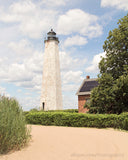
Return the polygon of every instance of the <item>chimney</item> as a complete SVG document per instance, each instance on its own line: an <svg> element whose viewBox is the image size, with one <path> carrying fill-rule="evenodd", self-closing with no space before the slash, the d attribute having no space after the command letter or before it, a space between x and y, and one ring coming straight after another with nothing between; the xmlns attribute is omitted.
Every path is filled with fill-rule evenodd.
<svg viewBox="0 0 128 160"><path fill-rule="evenodd" d="M90 75L89 77L87 74L86 79L90 79Z"/></svg>

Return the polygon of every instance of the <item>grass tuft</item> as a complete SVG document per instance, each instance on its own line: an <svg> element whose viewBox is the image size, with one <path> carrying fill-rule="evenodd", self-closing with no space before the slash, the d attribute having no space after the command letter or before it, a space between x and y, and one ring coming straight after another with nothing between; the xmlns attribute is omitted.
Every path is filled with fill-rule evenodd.
<svg viewBox="0 0 128 160"><path fill-rule="evenodd" d="M23 112L18 102L14 98L10 98L3 96L0 95L0 154L3 154L8 152L12 150L18 150L25 145L28 141L30 137L30 129L27 128L26 123L25 116L24 118Z"/></svg>

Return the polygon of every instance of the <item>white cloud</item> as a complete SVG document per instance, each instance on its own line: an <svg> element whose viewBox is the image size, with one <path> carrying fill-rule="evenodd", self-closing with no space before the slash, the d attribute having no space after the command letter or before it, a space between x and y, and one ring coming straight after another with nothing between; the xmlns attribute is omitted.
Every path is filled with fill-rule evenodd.
<svg viewBox="0 0 128 160"><path fill-rule="evenodd" d="M40 95L42 79L43 61L43 54L41 51L37 50L35 46L39 42L31 39L39 39L43 33L47 33L49 29L53 28L58 32L63 35L67 35L71 36L65 40L64 45L67 46L79 46L83 45L87 43L88 38L96 37L102 34L102 26L98 23L99 20L97 16L87 13L79 9L72 9L68 11L69 6L72 2L68 0L40 0L36 1L32 0L19 0L17 1L9 2L8 5L0 8L0 20L1 24L0 36L1 34L0 43L0 80L5 82L10 82L9 85L13 84L18 86L16 93L22 95L21 99L17 97L22 105L26 107L34 107L39 104L40 100ZM65 51L66 52L60 52L60 62L61 66L63 87L63 91L71 95L68 101L63 100L68 103L74 103L73 98L80 84L83 79L82 75L83 75L82 71L85 66L86 62L86 58L77 58L77 55L72 55ZM67 5L67 9L60 8ZM27 40L29 37L31 41ZM33 93L30 96L29 93ZM26 92L23 91L26 89ZM65 14L65 10L67 11Z"/></svg>
<svg viewBox="0 0 128 160"><path fill-rule="evenodd" d="M90 66L85 69L86 72L93 72L94 73L95 72L96 74L99 70L98 65L101 59L101 57L105 57L105 52L101 53L100 53L94 56Z"/></svg>
<svg viewBox="0 0 128 160"><path fill-rule="evenodd" d="M31 43L27 40L24 39L17 42L12 42L8 44L9 49L12 49L14 56L15 54L15 59L11 61L8 63L10 59L2 59L0 58L1 65L0 72L0 76L1 80L5 80L4 81L13 83L17 86L23 87L27 89L33 89L31 90L40 92L41 88L42 79L43 63L43 53L35 50L34 49ZM83 78L82 77L82 72L78 69L80 68L86 63L86 59L82 59L74 58L69 54L65 52L60 52L60 60L62 75L62 80L63 84L69 85L69 90L71 90L71 83L76 84L80 83ZM19 61L14 61L17 60L19 57ZM21 57L24 56L24 58Z"/></svg>
<svg viewBox="0 0 128 160"><path fill-rule="evenodd" d="M25 56L26 57L30 56L31 53L32 55L32 47L31 43L27 40L25 39L23 39L18 42L10 42L8 45L8 46L13 52L14 53L18 54L20 57L21 59L21 56Z"/></svg>
<svg viewBox="0 0 128 160"><path fill-rule="evenodd" d="M61 51L59 55L60 55L60 66L62 71L66 71L73 70L81 68L81 66L83 66L86 62L87 61L86 58L82 59L77 58L73 58L69 53L63 52Z"/></svg>
<svg viewBox="0 0 128 160"><path fill-rule="evenodd" d="M5 77L9 80L8 81L14 82L17 81L15 82L20 81L30 81L33 75L32 74L32 73L27 71L24 64L20 64L14 63L16 64L12 64L8 69L8 75L10 76Z"/></svg>
<svg viewBox="0 0 128 160"><path fill-rule="evenodd" d="M67 93L71 92L73 93L69 93L73 95L71 96L74 96L79 87L80 84L65 84L63 85L62 86L62 91L65 92L69 92Z"/></svg>
<svg viewBox="0 0 128 160"><path fill-rule="evenodd" d="M1 25L0 30L0 36L1 34L0 39L0 43L4 43L1 45L0 46L0 47L4 48L8 44L4 44L7 43L13 40L13 39L17 39L21 36L19 31L18 30L17 26L15 25L8 25L10 26L4 25L6 26L3 25L3 28ZM0 24L2 24L1 22L0 20Z"/></svg>
<svg viewBox="0 0 128 160"><path fill-rule="evenodd" d="M6 88L0 86L0 95L4 95L8 97L10 97L10 95L11 94L7 93Z"/></svg>
<svg viewBox="0 0 128 160"><path fill-rule="evenodd" d="M35 51L31 58L29 58L25 60L24 61L25 68L29 70L34 72L35 73L42 73L43 65L43 53L41 52Z"/></svg>
<svg viewBox="0 0 128 160"><path fill-rule="evenodd" d="M64 73L63 78L63 84L73 83L77 84L75 83L80 83L83 79L82 75L82 71L66 71L68 72Z"/></svg>
<svg viewBox="0 0 128 160"><path fill-rule="evenodd" d="M102 33L102 26L98 24L98 17L94 15L90 14L87 13L79 9L73 9L62 15L59 14L62 13L58 8L58 10L54 8L48 9L50 8L45 7L39 3L34 3L33 1L29 0L23 0L21 1L15 2L11 4L8 8L5 8L1 9L0 14L0 21L14 25L14 23L17 27L17 28L23 35L28 36L31 38L35 38L36 39L40 37L43 32L46 33L51 27L56 29L57 27L57 32L63 35L69 35L73 33L81 34L82 36L86 36L90 38L96 37L101 35ZM44 0L41 2L46 4L46 5L50 4L58 6L66 4L67 0L59 0L61 1L55 0L47 0L49 1ZM84 40L84 44L85 42L87 40ZM81 41L79 45L82 43Z"/></svg>
<svg viewBox="0 0 128 160"><path fill-rule="evenodd" d="M10 6L10 10L14 13L18 13L19 14L23 13L23 14L27 13L31 13L31 12L35 11L36 7L34 3L31 2L31 0L26 0L28 1L19 1L18 3L14 3Z"/></svg>
<svg viewBox="0 0 128 160"><path fill-rule="evenodd" d="M128 9L128 0L101 0L101 6L104 7L116 7L117 9L121 9L127 11Z"/></svg>
<svg viewBox="0 0 128 160"><path fill-rule="evenodd" d="M24 64L12 63L12 64L7 66L5 63L0 69L0 76L1 80L3 79L4 81L16 83L19 82L24 82L28 83L27 82L32 80L33 74L33 73L26 69Z"/></svg>
<svg viewBox="0 0 128 160"><path fill-rule="evenodd" d="M44 57L40 54L38 54L35 52L32 57L24 60L22 64L17 63L13 63L9 66L8 71L7 73L6 70L2 69L4 71L3 75L0 75L0 77L6 80L6 81L15 83L18 87L19 86L26 88L33 88L31 89L36 90L40 88L36 86L41 86L42 74L41 75L43 67L42 63L43 61L42 57Z"/></svg>
<svg viewBox="0 0 128 160"><path fill-rule="evenodd" d="M0 20L6 22L19 22L25 18L25 16L33 14L33 13L36 9L36 5L29 0L28 1L22 0L24 1L15 2L10 5L7 12L3 9L2 11L1 9L1 13Z"/></svg>
<svg viewBox="0 0 128 160"><path fill-rule="evenodd" d="M0 94L1 94L5 93L6 89L0 86Z"/></svg>
<svg viewBox="0 0 128 160"><path fill-rule="evenodd" d="M29 94L29 96L25 95L27 96L18 98L20 104L26 112L26 110L29 110L33 108L35 108L39 109L40 101L40 97L39 96L35 97L30 96Z"/></svg>
<svg viewBox="0 0 128 160"><path fill-rule="evenodd" d="M31 70L25 66L27 65L25 64L12 64L10 67L10 68L6 74L6 69L3 73L3 75L0 75L1 79L2 79L6 82L10 82L16 85L17 86L18 86L28 89L32 89L30 90L39 92L41 90L42 74L36 72L36 74L32 68Z"/></svg>
<svg viewBox="0 0 128 160"><path fill-rule="evenodd" d="M87 13L79 9L71 9L73 10L69 10L66 14L60 16L58 22L58 30L57 30L59 34L66 35L68 35L74 33L80 33L81 35L88 36L90 38L100 36L102 33L102 25L101 27L98 23L98 17L94 15L90 14Z"/></svg>
<svg viewBox="0 0 128 160"><path fill-rule="evenodd" d="M70 37L65 40L64 45L64 46L68 47L69 46L78 46L85 45L87 43L87 39L81 36L75 35L77 36Z"/></svg>
<svg viewBox="0 0 128 160"><path fill-rule="evenodd" d="M41 81L42 77L39 75L42 75L43 63L43 53L35 50L33 47L33 45L27 40L24 39L18 42L12 42L7 45L10 50L12 49L13 52L11 53L12 59L8 57L2 55L0 58L1 67L0 68L0 79L4 81L11 82L18 86L20 86L26 88L33 88L33 90L38 90L36 89L40 87L36 87L40 85L41 85Z"/></svg>
<svg viewBox="0 0 128 160"><path fill-rule="evenodd" d="M55 26L56 18L58 11L50 9L42 9L38 3L34 3L30 0L22 0L24 1L15 2L10 5L9 8L7 8L1 9L0 14L0 21L17 25L17 27L22 33L23 34L30 37L31 38L39 38L43 31L48 32L46 31L52 27L50 26L54 27Z"/></svg>
<svg viewBox="0 0 128 160"><path fill-rule="evenodd" d="M46 4L45 5L53 7L54 6L61 6L65 5L68 0L42 0L42 4Z"/></svg>
<svg viewBox="0 0 128 160"><path fill-rule="evenodd" d="M55 20L57 13L57 11L53 10L38 10L38 7L37 10L36 9L34 16L30 15L23 17L26 19L22 19L21 22L20 29L24 35L26 35L30 37L31 38L39 38L44 31L46 33L51 27L52 26L54 28L56 20Z"/></svg>
<svg viewBox="0 0 128 160"><path fill-rule="evenodd" d="M28 40L24 39L23 39L17 42L12 42L7 45L9 49L13 51L11 55L15 58L14 59L6 58L2 56L2 58L0 58L1 67L0 68L0 79L6 82L10 82L15 84L17 86L23 87L27 89L31 89L34 91L40 92L41 90L42 77L43 65L43 53L35 50L32 45ZM86 59L82 59L74 58L69 54L65 52L60 52L60 60L62 75L62 82L67 85L69 85L69 90L71 90L71 86L70 83L76 83L74 84L81 82L82 78L82 72L78 69L81 68L86 63Z"/></svg>
<svg viewBox="0 0 128 160"><path fill-rule="evenodd" d="M20 89L18 89L17 92L20 93L23 91Z"/></svg>

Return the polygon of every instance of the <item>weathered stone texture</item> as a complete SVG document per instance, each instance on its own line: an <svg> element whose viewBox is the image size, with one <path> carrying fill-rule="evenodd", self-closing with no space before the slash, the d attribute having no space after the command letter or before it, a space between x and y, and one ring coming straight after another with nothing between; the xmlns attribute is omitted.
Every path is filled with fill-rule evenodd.
<svg viewBox="0 0 128 160"><path fill-rule="evenodd" d="M49 40L45 41L45 51L44 55L43 72L42 90L41 97L41 101L40 106L42 110L42 103L44 103L44 110L61 110L62 108L62 99L61 82L60 69L59 56L58 41L54 40Z"/></svg>

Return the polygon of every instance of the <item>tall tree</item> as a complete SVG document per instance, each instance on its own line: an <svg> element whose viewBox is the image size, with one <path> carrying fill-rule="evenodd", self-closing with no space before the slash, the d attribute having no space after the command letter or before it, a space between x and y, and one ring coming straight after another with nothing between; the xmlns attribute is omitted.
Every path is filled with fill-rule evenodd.
<svg viewBox="0 0 128 160"><path fill-rule="evenodd" d="M124 66L128 65L128 13L126 16L119 20L118 25L119 25L118 28L114 29L114 30L109 32L109 36L108 36L106 41L104 43L103 48L106 53L106 58L102 58L101 62L99 64L100 72L101 74L106 73L107 73L111 74L114 79L116 79L123 74L124 70L125 72Z"/></svg>
<svg viewBox="0 0 128 160"><path fill-rule="evenodd" d="M109 35L104 43L103 48L106 53L106 57L101 60L99 64L100 73L99 76L98 80L99 84L98 87L94 88L91 93L91 99L90 104L86 104L85 107L89 106L88 107L90 113L116 113L118 114L125 111L128 111L128 13L126 16L119 20L118 24L118 28L114 29L114 30L109 32Z"/></svg>

